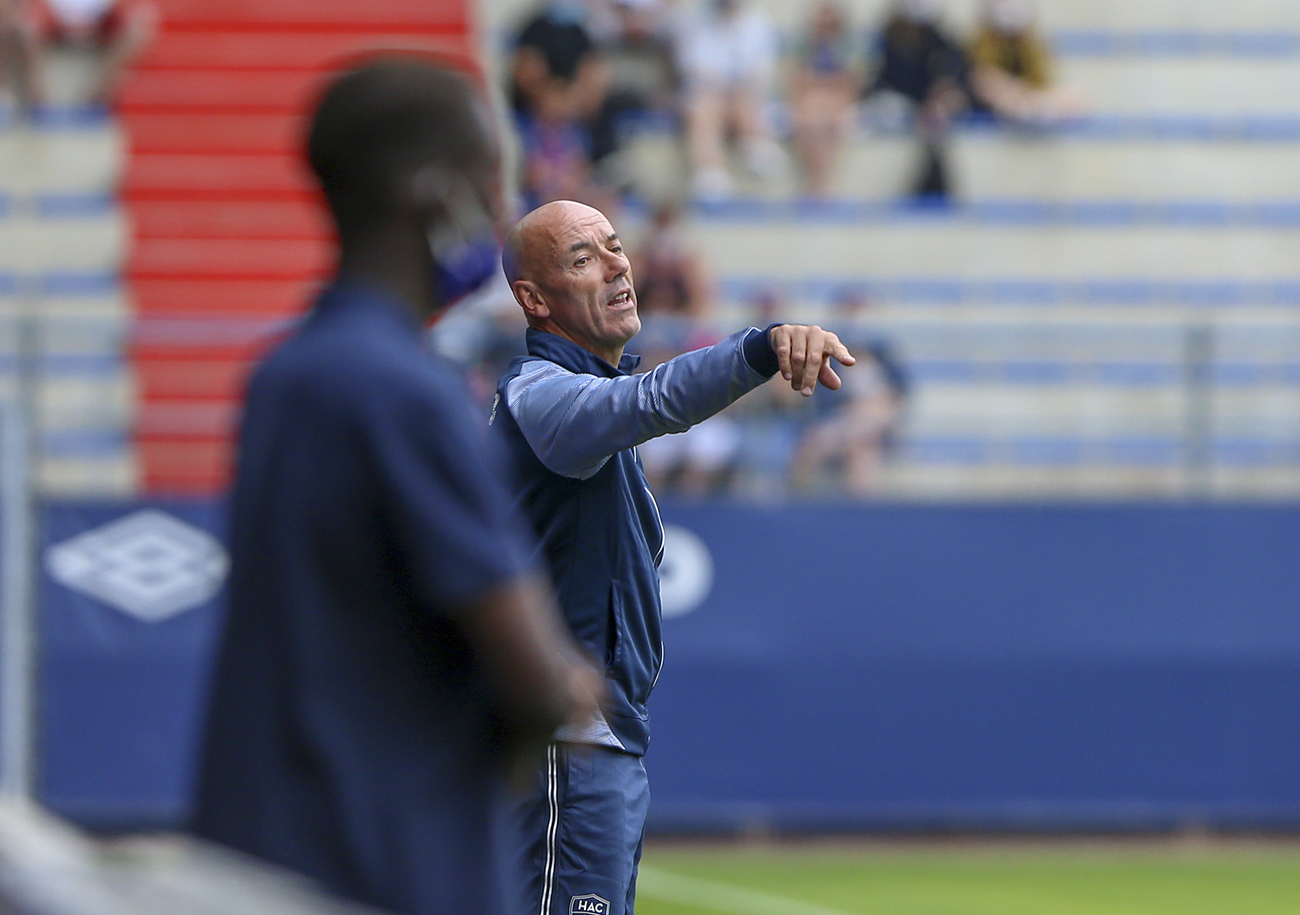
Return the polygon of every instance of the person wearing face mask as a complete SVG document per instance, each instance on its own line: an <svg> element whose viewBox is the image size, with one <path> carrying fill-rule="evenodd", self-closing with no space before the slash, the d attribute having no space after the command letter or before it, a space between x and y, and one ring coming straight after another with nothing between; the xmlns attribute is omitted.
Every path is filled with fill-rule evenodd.
<svg viewBox="0 0 1300 915"><path fill-rule="evenodd" d="M308 155L338 228L338 271L296 331L258 366L248 386L229 521L231 563L226 616L203 735L192 828L198 835L303 873L343 896L405 915L512 915L519 890L514 834L507 828L508 778L567 718L583 722L596 712L603 681L563 628L548 586L530 558L531 542L493 469L497 462L458 371L425 351L423 327L457 299L481 285L498 265L498 150L485 111L467 80L420 57L375 58L336 78L321 98L310 127Z"/></svg>

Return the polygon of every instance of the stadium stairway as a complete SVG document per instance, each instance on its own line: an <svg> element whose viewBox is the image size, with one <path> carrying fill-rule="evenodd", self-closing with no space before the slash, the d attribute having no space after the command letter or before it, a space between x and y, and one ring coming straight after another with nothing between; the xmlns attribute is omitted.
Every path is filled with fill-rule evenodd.
<svg viewBox="0 0 1300 915"><path fill-rule="evenodd" d="M164 17L163 35L125 87L119 108L132 153L121 190L135 231L125 275L138 313L131 351L139 386L140 405L134 433L143 487L149 494L218 492L228 478L237 399L251 359L301 310L329 264L329 230L300 158L303 114L325 70L366 47L417 46L463 56L468 48L469 18L462 0L222 0L158 0Z"/></svg>
<svg viewBox="0 0 1300 915"><path fill-rule="evenodd" d="M1061 82L1081 89L1093 108L1089 117L1050 129L1013 129L972 122L954 131L948 151L956 202L946 207L915 206L900 200L916 166L917 144L895 120L869 109L845 154L832 200L799 201L793 176L739 184L737 199L690 209L689 230L721 281L720 330L754 320L755 301L776 299L775 314L843 325L837 304L847 296L868 303L855 335L872 334L893 343L915 384L881 494L905 498L1128 497L1296 497L1300 492L1300 180L1294 163L1300 155L1300 5L1258 0L1227 4L1199 0L1038 0L1040 24L1057 51ZM677 138L653 124L630 142L625 169L648 198L680 196L688 185ZM498 53L528 0L491 0L483 13ZM809 13L798 0L751 0L769 10L789 44ZM863 31L884 19L888 0L849 0L850 22ZM944 17L958 34L969 34L978 0L949 0Z"/></svg>

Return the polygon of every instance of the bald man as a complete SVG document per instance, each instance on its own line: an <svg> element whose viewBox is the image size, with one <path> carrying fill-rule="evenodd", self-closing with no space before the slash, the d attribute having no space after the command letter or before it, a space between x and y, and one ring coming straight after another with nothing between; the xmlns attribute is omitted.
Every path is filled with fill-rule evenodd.
<svg viewBox="0 0 1300 915"><path fill-rule="evenodd" d="M584 726L559 730L533 794L520 808L532 883L526 912L542 915L631 915L649 794L642 761L649 739L647 701L659 673L662 655L658 567L664 547L659 513L645 479L636 446L659 435L686 431L778 373L806 396L820 383L833 390L841 386L830 359L852 366L854 358L836 336L817 327L786 325L741 330L714 346L682 355L643 375L630 374L640 360L623 349L641 327L629 263L618 235L602 212L572 201L557 201L529 213L507 235L503 262L513 293L528 319L527 355L514 360L498 387L491 422L503 437L519 473L520 501L540 538L564 614L575 636L604 666L609 702Z"/></svg>

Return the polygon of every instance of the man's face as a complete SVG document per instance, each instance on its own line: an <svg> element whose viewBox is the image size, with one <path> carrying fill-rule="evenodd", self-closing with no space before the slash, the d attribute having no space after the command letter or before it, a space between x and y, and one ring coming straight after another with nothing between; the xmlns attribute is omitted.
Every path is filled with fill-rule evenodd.
<svg viewBox="0 0 1300 915"><path fill-rule="evenodd" d="M629 262L614 229L604 215L591 208L574 206L566 211L553 230L551 257L539 280L554 325L564 336L614 365L624 346L641 328Z"/></svg>

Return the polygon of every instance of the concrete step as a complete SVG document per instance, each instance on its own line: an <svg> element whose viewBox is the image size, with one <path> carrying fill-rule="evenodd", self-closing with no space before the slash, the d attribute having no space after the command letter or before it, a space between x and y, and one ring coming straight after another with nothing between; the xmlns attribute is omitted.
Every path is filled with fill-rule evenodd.
<svg viewBox="0 0 1300 915"><path fill-rule="evenodd" d="M1294 167L1300 144L1228 139L1098 139L1066 134L1028 134L1012 130L958 131L951 140L947 158L955 197L972 200L1013 199L1048 201L1099 200L1163 201L1168 200L1256 201L1300 198L1300 171ZM860 132L848 142L834 179L834 197L855 200L894 200L908 192L918 168L919 145L911 137ZM680 197L689 186L679 142L663 131L644 134L628 145L621 168L643 194L652 197ZM768 200L789 199L797 194L793 170L761 182L734 168L738 193Z"/></svg>
<svg viewBox="0 0 1300 915"><path fill-rule="evenodd" d="M1290 438L1300 438L1300 386L1259 385L1247 389L1217 390L1212 397L1212 417L1214 434L1231 437L1240 436Z"/></svg>
<svg viewBox="0 0 1300 915"><path fill-rule="evenodd" d="M1226 116L1272 115L1295 113L1300 102L1300 58L1239 58L1208 56L1187 58L1143 57L1109 57L1065 58L1059 62L1059 81L1086 96L1091 110L1111 114Z"/></svg>
<svg viewBox="0 0 1300 915"><path fill-rule="evenodd" d="M1095 437L1145 435L1180 435L1185 431L1187 411L1185 391L1180 388L1146 389L1122 389L1080 385L1051 389L992 384L959 385L949 384L923 384L914 389L900 433L904 437L944 435L999 438L1029 435Z"/></svg>
<svg viewBox="0 0 1300 915"><path fill-rule="evenodd" d="M780 279L807 277L836 278L948 277L984 281L1012 277L1077 281L1104 276L1137 280L1204 280L1229 278L1245 282L1273 280L1293 274L1300 245L1300 234L1293 230L1158 227L972 226L945 220L922 220L894 225L799 225L796 232L786 225L698 222L691 227L690 237L720 275Z"/></svg>
<svg viewBox="0 0 1300 915"><path fill-rule="evenodd" d="M44 129L12 125L0 131L0 196L30 196L53 193L64 195L106 193L114 189L123 171L126 157L125 140L121 132L112 126L56 128Z"/></svg>
<svg viewBox="0 0 1300 915"><path fill-rule="evenodd" d="M135 497L140 491L140 470L134 450L127 445L116 451L96 456L47 457L40 460L36 468L36 490L42 496L67 498L106 497Z"/></svg>
<svg viewBox="0 0 1300 915"><path fill-rule="evenodd" d="M92 431L115 432L125 435L130 429L136 412L135 385L124 370L110 378L95 382L85 380L69 379L47 382L42 388L40 402L40 420L44 429L50 432Z"/></svg>
<svg viewBox="0 0 1300 915"><path fill-rule="evenodd" d="M0 272L26 276L54 272L115 272L121 268L127 250L128 228L124 216L116 211L85 218L55 220L17 216L0 219Z"/></svg>
<svg viewBox="0 0 1300 915"><path fill-rule="evenodd" d="M65 375L37 380L35 389L36 421L43 432L67 433L79 430L88 432L127 431L135 414L135 385L126 367L120 366L113 370L82 377ZM2 373L0 377L0 397L10 398L17 394L17 382L11 373Z"/></svg>

